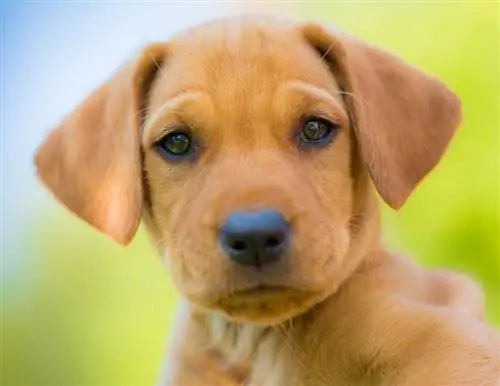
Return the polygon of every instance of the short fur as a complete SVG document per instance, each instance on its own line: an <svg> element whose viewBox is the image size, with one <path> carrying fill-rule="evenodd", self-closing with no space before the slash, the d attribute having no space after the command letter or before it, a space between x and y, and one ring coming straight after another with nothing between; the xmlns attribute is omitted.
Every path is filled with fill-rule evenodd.
<svg viewBox="0 0 500 386"><path fill-rule="evenodd" d="M380 239L380 219L376 192L393 208L401 207L421 180L437 165L460 122L460 101L444 84L388 53L348 35L317 24L253 16L216 20L175 36L168 42L146 47L140 56L94 93L51 134L35 156L39 175L51 191L75 214L124 245L132 240L141 217L186 303L162 385L181 386L318 386L322 385L429 386L498 386L500 382L500 345L497 332L485 323L481 288L468 277L451 272L422 269L404 257L387 252ZM282 212L293 228L292 249L280 261L259 270L236 264L226 257L217 244L217 230L232 211L271 208ZM153 146L171 124L187 126L201 149L194 159L173 163L163 159ZM322 149L300 149L293 138L304 115L326 115L341 126L333 142Z"/></svg>

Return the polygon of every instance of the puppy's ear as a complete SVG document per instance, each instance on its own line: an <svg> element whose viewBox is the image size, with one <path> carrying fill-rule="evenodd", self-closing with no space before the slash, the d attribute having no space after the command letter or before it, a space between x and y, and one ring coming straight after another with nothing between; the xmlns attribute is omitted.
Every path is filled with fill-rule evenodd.
<svg viewBox="0 0 500 386"><path fill-rule="evenodd" d="M459 99L442 83L386 52L340 32L334 32L321 25L315 24L307 24L302 26L303 35L328 63L340 83L359 145L361 155L369 170L372 179L381 197L392 207L396 209L402 206L416 186L438 163L461 120L461 111Z"/></svg>
<svg viewBox="0 0 500 386"><path fill-rule="evenodd" d="M39 177L60 201L71 211L122 245L128 244L134 236L140 221L142 198L140 142L140 131L147 93L166 51L166 44L153 44L144 49L137 59L125 66L106 83L96 90L57 127L49 135L36 154L35 161Z"/></svg>

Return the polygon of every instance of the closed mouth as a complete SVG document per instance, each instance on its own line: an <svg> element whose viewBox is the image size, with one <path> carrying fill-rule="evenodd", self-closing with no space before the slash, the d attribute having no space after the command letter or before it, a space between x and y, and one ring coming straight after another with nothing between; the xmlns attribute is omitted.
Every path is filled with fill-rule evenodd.
<svg viewBox="0 0 500 386"><path fill-rule="evenodd" d="M259 322L266 323L280 319L291 317L304 310L311 302L315 297L316 293L282 286L259 286L228 294L218 299L213 306L232 318L242 321Z"/></svg>
<svg viewBox="0 0 500 386"><path fill-rule="evenodd" d="M290 291L291 288L286 287L282 286L272 286L263 285L255 287L235 292L231 295L236 296L255 296L264 295L280 294L286 291Z"/></svg>

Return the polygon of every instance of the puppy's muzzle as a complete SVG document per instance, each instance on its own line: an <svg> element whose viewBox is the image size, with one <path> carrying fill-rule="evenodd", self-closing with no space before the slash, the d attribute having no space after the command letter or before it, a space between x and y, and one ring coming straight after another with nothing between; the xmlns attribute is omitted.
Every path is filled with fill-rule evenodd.
<svg viewBox="0 0 500 386"><path fill-rule="evenodd" d="M276 262L288 249L290 242L290 229L289 225L281 213L273 210L267 210L255 212L238 212L231 214L221 228L219 234L219 238L220 244L224 252L234 261L240 264L254 266L258 268L264 265Z"/></svg>

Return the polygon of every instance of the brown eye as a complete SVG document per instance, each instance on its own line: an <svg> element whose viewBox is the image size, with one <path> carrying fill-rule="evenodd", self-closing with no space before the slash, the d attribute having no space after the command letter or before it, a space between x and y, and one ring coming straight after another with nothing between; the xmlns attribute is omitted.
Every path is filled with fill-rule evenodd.
<svg viewBox="0 0 500 386"><path fill-rule="evenodd" d="M336 127L336 125L324 119L318 118L314 118L308 120L304 122L301 133L301 137L303 141L308 142L315 142L327 139Z"/></svg>
<svg viewBox="0 0 500 386"><path fill-rule="evenodd" d="M192 142L190 136L186 133L180 131L176 131L168 134L162 139L156 145L161 151L167 155L174 156L181 156L186 155L190 153L192 149Z"/></svg>

